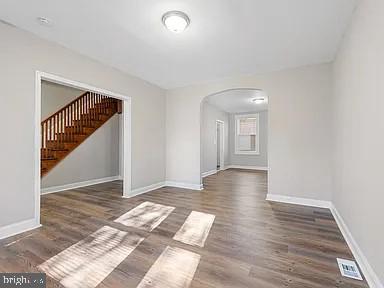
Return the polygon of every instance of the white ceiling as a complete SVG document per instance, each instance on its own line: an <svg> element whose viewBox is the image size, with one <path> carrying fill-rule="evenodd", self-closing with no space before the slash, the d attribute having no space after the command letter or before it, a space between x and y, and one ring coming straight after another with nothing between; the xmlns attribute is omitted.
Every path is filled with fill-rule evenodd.
<svg viewBox="0 0 384 288"><path fill-rule="evenodd" d="M98 0L35 0L31 1L19 0L0 0L0 19L8 22L107 64L142 78L165 88L173 88L243 74L259 73L287 68L331 61L335 55L337 48L357 0L186 0L116 0L112 1ZM161 22L162 14L170 10L180 10L186 12L191 19L191 24L184 33L174 34L165 29ZM37 23L36 18L41 16L51 19L53 23L52 27L45 27Z"/></svg>
<svg viewBox="0 0 384 288"><path fill-rule="evenodd" d="M268 109L268 98L266 94L262 90L248 89L232 89L212 95L206 98L207 102L223 111L230 113L234 113L257 112L264 111ZM256 98L264 98L265 102L261 104L255 104L252 100Z"/></svg>

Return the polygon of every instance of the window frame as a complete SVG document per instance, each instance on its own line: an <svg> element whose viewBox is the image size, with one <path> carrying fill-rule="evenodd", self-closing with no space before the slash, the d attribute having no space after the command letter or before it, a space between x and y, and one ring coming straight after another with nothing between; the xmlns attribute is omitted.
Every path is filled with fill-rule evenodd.
<svg viewBox="0 0 384 288"><path fill-rule="evenodd" d="M234 147L235 152L234 150L235 155L260 155L259 144L259 130L260 132L259 125L259 113L255 113L251 114L239 114L235 115L234 120L235 118L235 124L234 135L235 139L234 143L235 143ZM256 125L255 146L255 150L253 151L242 151L238 149L238 138L239 124L241 119L245 119L248 118L255 118L256 120Z"/></svg>

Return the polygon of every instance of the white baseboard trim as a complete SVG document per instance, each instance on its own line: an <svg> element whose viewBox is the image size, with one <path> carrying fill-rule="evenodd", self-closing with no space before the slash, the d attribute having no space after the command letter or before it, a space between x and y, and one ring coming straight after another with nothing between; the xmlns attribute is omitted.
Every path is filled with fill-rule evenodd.
<svg viewBox="0 0 384 288"><path fill-rule="evenodd" d="M164 182L160 182L143 187L139 188L133 189L128 197L123 197L125 198L129 198L143 194L161 188L165 186L165 182L163 181Z"/></svg>
<svg viewBox="0 0 384 288"><path fill-rule="evenodd" d="M337 224L352 253L364 275L366 280L371 288L384 288L384 284L380 282L379 278L369 263L362 251L353 237L348 227L336 208L332 203L330 209Z"/></svg>
<svg viewBox="0 0 384 288"><path fill-rule="evenodd" d="M59 192L88 186L119 180L123 180L121 176L111 176L113 177L108 177L80 182L74 183L58 186L50 187L41 189L41 193L42 195ZM193 190L201 190L203 189L202 185L193 184L170 181L166 181L164 182L160 182L152 184L147 186L134 189L131 191L130 196L124 198L130 198L142 194L149 192L153 190L161 188L165 186L181 188Z"/></svg>
<svg viewBox="0 0 384 288"><path fill-rule="evenodd" d="M174 187L187 189L194 190L203 190L202 185L200 185L185 183L170 181L163 181L165 182L160 182L149 185L144 187L138 188L132 190L129 196L123 197L125 198L129 198L143 194L166 186L170 187Z"/></svg>
<svg viewBox="0 0 384 288"><path fill-rule="evenodd" d="M371 288L384 288L383 282L382 284L379 278L369 263L362 251L353 237L345 222L331 201L325 201L312 199L302 198L283 196L284 195L267 194L266 200L275 202L279 202L293 204L316 207L323 208L329 208L338 226L352 253L368 283Z"/></svg>
<svg viewBox="0 0 384 288"><path fill-rule="evenodd" d="M63 185L50 187L44 188L41 189L41 193L42 195L59 192L62 191L73 189L94 185L117 180L121 180L121 176L112 176L110 177L101 178L97 179L94 179L86 181L74 183Z"/></svg>
<svg viewBox="0 0 384 288"><path fill-rule="evenodd" d="M196 184L186 183L170 181L165 181L165 186L181 188L193 190L197 190L199 191L203 190L203 185L201 184Z"/></svg>
<svg viewBox="0 0 384 288"><path fill-rule="evenodd" d="M253 170L268 171L269 169L268 167L258 166L252 166L236 165L229 165L224 168L226 169L240 169Z"/></svg>
<svg viewBox="0 0 384 288"><path fill-rule="evenodd" d="M204 178L211 175L216 174L218 170L216 169L214 170L213 170L205 172L202 173L202 178Z"/></svg>
<svg viewBox="0 0 384 288"><path fill-rule="evenodd" d="M41 227L40 223L35 219L29 219L16 223L12 224L2 227L0 227L0 239L4 239L15 235L21 233L34 229Z"/></svg>
<svg viewBox="0 0 384 288"><path fill-rule="evenodd" d="M274 202L280 202L284 203L302 205L321 208L326 208L330 209L332 205L333 204L329 201L318 200L305 198L293 197L286 196L282 195L272 194L267 194L266 200Z"/></svg>

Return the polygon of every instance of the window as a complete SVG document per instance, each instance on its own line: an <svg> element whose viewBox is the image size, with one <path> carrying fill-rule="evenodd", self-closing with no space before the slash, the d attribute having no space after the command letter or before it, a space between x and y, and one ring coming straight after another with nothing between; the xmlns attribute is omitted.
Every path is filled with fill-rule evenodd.
<svg viewBox="0 0 384 288"><path fill-rule="evenodd" d="M247 115L235 115L235 127L236 129L235 134L235 154L255 155L259 155L259 114L251 114Z"/></svg>

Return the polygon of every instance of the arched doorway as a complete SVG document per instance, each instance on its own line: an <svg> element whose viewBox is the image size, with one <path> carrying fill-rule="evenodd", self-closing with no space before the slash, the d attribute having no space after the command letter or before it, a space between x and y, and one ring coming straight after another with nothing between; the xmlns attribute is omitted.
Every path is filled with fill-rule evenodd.
<svg viewBox="0 0 384 288"><path fill-rule="evenodd" d="M268 170L268 96L266 92L257 88L234 88L217 92L204 97L201 102L200 117L200 160L201 182L203 185L203 178L229 168L236 168L258 170Z"/></svg>

